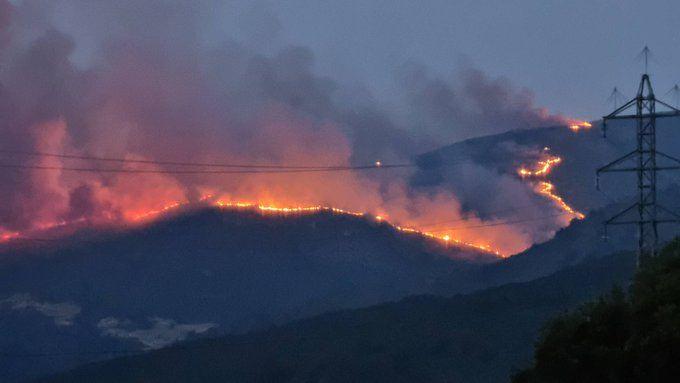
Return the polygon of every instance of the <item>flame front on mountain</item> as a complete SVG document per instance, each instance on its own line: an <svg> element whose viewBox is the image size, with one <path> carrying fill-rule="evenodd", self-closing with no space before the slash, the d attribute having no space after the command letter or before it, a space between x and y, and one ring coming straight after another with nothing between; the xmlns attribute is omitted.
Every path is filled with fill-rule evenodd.
<svg viewBox="0 0 680 383"><path fill-rule="evenodd" d="M518 174L523 178L530 178L534 179L539 178L544 180L534 183L534 190L539 194L553 201L556 206L565 213L569 214L578 219L584 219L585 215L581 212L577 211L565 202L563 198L556 194L556 189L554 184L545 180L548 174L550 174L555 167L562 163L562 158L557 156L550 155L537 162L532 169L528 169L525 167L520 167L518 170Z"/></svg>

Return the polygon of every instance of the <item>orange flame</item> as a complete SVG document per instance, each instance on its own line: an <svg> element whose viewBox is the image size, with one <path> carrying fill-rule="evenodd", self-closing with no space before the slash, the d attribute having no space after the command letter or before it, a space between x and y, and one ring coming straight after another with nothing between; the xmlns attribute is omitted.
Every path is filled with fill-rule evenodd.
<svg viewBox="0 0 680 383"><path fill-rule="evenodd" d="M569 213L573 215L580 220L585 218L584 214L575 210L564 201L563 198L555 194L555 187L552 183L545 181L541 181L537 186L537 192L541 194L554 201L557 206L563 211Z"/></svg>
<svg viewBox="0 0 680 383"><path fill-rule="evenodd" d="M221 208L244 209L249 209L256 210L264 214L309 214L319 212L330 212L341 215L347 215L359 217L371 217L368 213L352 211L333 207L319 205L311 206L303 206L285 207L248 202L238 201L228 201L218 200L213 202L213 205ZM469 242L458 238L453 238L448 234L441 234L422 230L412 227L398 225L387 220L384 216L377 215L372 218L377 222L380 222L388 225L398 231L405 233L410 233L444 242L444 244L454 243L459 246L469 248L502 257L503 255L500 251L493 249L490 245Z"/></svg>
<svg viewBox="0 0 680 383"><path fill-rule="evenodd" d="M569 206L563 199L563 198L556 194L556 189L554 185L547 181L540 181L535 188L536 192L552 200L560 210L573 215L579 219L584 219L585 215ZM550 172L558 165L562 162L562 158L555 156L551 156L543 160L539 160L533 170L522 167L518 168L518 174L523 178L528 177L545 179Z"/></svg>
<svg viewBox="0 0 680 383"><path fill-rule="evenodd" d="M559 157L550 157L550 158L543 160L538 161L537 165L534 170L530 170L522 167L518 170L518 174L523 177L541 177L545 176L551 172L554 167L561 163L562 159Z"/></svg>
<svg viewBox="0 0 680 383"><path fill-rule="evenodd" d="M576 120L570 120L569 123L569 127L572 131L576 132L582 129L588 129L592 127L592 124L586 121Z"/></svg>
<svg viewBox="0 0 680 383"><path fill-rule="evenodd" d="M221 209L246 210L256 211L264 215L271 214L297 215L324 212L329 212L340 215L371 218L376 222L387 225L400 232L417 235L429 239L437 241L446 246L451 244L500 257L506 257L503 253L489 245L466 241L459 238L455 238L450 234L442 234L438 232L425 231L414 227L399 225L389 221L382 215L373 216L368 213L354 211L333 207L320 205L306 206L281 206L244 201L227 201L214 198L211 194L200 198L200 202L206 203L210 206L216 207ZM161 208L127 216L131 222L144 223L149 222L161 215L192 205L192 202L173 202ZM21 232L2 232L0 236L0 243L27 238ZM53 224L44 224L35 230L48 230L67 225L67 222L60 222Z"/></svg>
<svg viewBox="0 0 680 383"><path fill-rule="evenodd" d="M468 248L502 257L515 252L515 248L506 245L516 238L510 233L499 232L492 235L478 235L465 227L425 229L428 225L420 221L421 217L406 217L400 212L394 212L399 222L388 217L384 211L371 211L363 207L364 211L353 211L327 205L305 204L297 203L293 200L280 199L269 193L258 197L255 201L242 200L232 197L214 198L212 194L206 194L198 202L224 209L250 209L265 214L311 214L319 212L331 212L337 214L365 217L379 223L387 225L400 232L413 234L437 241L446 246L450 244ZM166 199L167 203L156 209L144 209L142 204L135 203L133 209L123 211L121 216L105 216L103 223L119 221L130 223L145 223L167 213L180 210L193 204L188 198L174 199L169 194ZM521 177L544 178L562 161L561 157L550 156L541 160L533 167L523 167L517 170ZM536 192L552 200L562 210L580 219L585 216L570 207L563 199L556 194L554 186L545 180L536 184ZM47 224L35 225L29 233L0 233L0 241L4 242L14 240L28 239L31 233L67 225L69 222L59 222L51 225ZM215 190L206 190L205 193L215 193ZM480 225L481 220L476 220L475 225Z"/></svg>

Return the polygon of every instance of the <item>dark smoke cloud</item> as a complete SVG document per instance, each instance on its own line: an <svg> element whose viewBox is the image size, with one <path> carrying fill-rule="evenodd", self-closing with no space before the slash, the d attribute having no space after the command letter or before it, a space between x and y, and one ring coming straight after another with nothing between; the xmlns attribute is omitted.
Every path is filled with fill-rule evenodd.
<svg viewBox="0 0 680 383"><path fill-rule="evenodd" d="M490 78L481 71L466 64L457 72L454 79L450 81L431 74L424 65L411 62L405 65L397 75L398 81L402 86L413 124L418 124L435 137L451 140L461 140L473 137L493 134L515 129L561 125L566 124L566 119L560 115L552 115L544 108L536 106L534 94L526 88L515 88L507 78Z"/></svg>
<svg viewBox="0 0 680 383"><path fill-rule="evenodd" d="M201 35L204 23L217 2L124 1L120 2L59 1L59 8L44 1L24 1L13 14L9 28L21 35L10 42L10 54L3 58L1 123L5 138L1 144L4 150L73 152L135 158L173 158L212 161L337 164L408 157L410 142L389 139L399 134L386 116L365 118L368 112L350 113L337 107L332 99L337 86L333 81L313 74L313 54L304 47L288 47L271 56L264 56L239 43L227 40L217 46L203 48ZM74 175L36 171L32 172L3 172L3 197L6 202L0 209L4 229L24 229L61 217L69 218L93 215L95 211L105 211L104 216L115 216L139 189L138 183L113 175ZM271 181L157 176L145 188L149 198L164 201L200 196L207 189L253 189L258 181L266 186ZM96 47L84 68L72 62L82 40ZM381 135L371 148L352 151L352 143L371 141L372 133ZM71 29L69 35L55 28L66 19ZM62 165L61 161L41 159L39 165ZM366 124L380 122L374 131ZM322 193L322 201L332 200Z"/></svg>
<svg viewBox="0 0 680 383"><path fill-rule="evenodd" d="M257 36L258 28L249 32L254 45L229 39L211 40L205 37L214 31L223 2L210 0L188 2L157 0L136 1L26 0L15 8L5 0L0 0L0 35L7 41L0 57L0 149L9 150L60 152L138 159L163 159L221 162L328 165L407 161L419 152L456 138L553 121L535 106L529 92L514 90L502 80L490 80L478 71L466 70L460 88L428 75L425 70L409 69L401 77L416 117L435 128L434 140L424 140L399 124L368 97L350 100L352 92L343 91L339 83L314 73L314 55L307 47L289 46L265 55L255 48L278 34L276 25ZM384 215L408 225L459 217L462 205L448 189L414 190L400 177L348 174L336 178L322 175L258 176L172 176L160 174L135 177L112 174L78 174L36 170L32 171L3 171L0 175L0 228L7 231L41 228L51 223L79 219L93 220L126 219L176 201L191 201L207 194L295 204L327 204ZM535 236L506 227L485 231L485 243L497 243L508 252L526 247ZM45 158L23 159L2 157L2 161L54 167L74 165L72 161ZM274 16L256 9L247 17L272 21ZM475 232L461 234L474 239ZM457 130L451 133L447 131L452 124ZM473 224L481 221L470 215Z"/></svg>

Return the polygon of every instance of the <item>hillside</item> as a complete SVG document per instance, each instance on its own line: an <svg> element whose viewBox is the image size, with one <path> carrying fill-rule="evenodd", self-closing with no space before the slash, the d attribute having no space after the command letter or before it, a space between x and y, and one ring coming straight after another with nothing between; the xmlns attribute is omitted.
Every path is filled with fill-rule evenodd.
<svg viewBox="0 0 680 383"><path fill-rule="evenodd" d="M631 226L611 227L605 236L603 222L634 202L635 174L602 176L600 192L596 188L596 169L635 147L633 131L629 125L610 124L608 137L603 139L600 125L595 123L592 128L574 132L564 126L516 130L500 134L475 138L452 144L422 155L418 159L419 169L411 181L414 186L424 189L445 186L460 196L465 209L488 219L515 219L519 210L525 209L527 201L519 202L522 193L510 191L513 187L530 190L530 186L522 183L517 174L518 167L535 161L544 148L549 148L549 154L561 157L563 161L547 176L567 203L587 215L583 221L575 220L568 226L556 232L554 237L500 262L465 273L454 272L441 280L437 292L441 294L467 292L508 283L529 281L594 257L635 248L635 228ZM664 172L659 175L659 201L672 211L680 211L679 174L675 172ZM667 153L678 156L679 138L674 134L680 126L679 119L667 119L659 122L659 146ZM529 219L547 214L550 205L545 198L530 191L528 205L544 207L528 215ZM677 235L677 225L660 225L660 235L664 242ZM474 188L462 181L476 176Z"/></svg>
<svg viewBox="0 0 680 383"><path fill-rule="evenodd" d="M615 252L632 251L636 246L636 226L610 226L605 237L603 222L621 209L625 205L619 204L612 204L592 211L584 220L575 220L567 227L557 232L554 238L546 242L535 245L521 253L495 263L464 272L454 271L440 280L436 292L440 294L450 294L454 292L466 292L511 283L528 281L545 276L562 269ZM678 225L659 225L660 241L667 242L678 235ZM674 189L667 189L661 192L670 202L669 206L676 211L680 211L680 193Z"/></svg>
<svg viewBox="0 0 680 383"><path fill-rule="evenodd" d="M551 151L564 157L564 161L550 177L568 201L589 214L584 221L575 221L551 239L499 263L470 249L442 248L413 235L404 235L383 224L356 217L325 213L292 217L270 216L265 218L255 213L207 210L176 216L142 228L105 233L81 232L59 243L34 244L0 250L0 311L9 336L0 338L0 350L12 350L20 354L58 353L58 358L0 358L0 376L9 381L67 369L83 363L116 356L99 351L154 349L187 339L241 333L337 309L361 307L400 299L415 294L452 295L536 279L605 255L634 248L632 228L618 228L609 232L609 242L604 242L601 223L624 205L625 188L618 193L596 194L593 182L593 170L629 143L602 140L596 128L575 133L563 127L522 130L464 141L419 157L420 168L411 181L416 187L443 186L462 194L465 209L476 211L481 217L507 218L493 214L493 209L466 197L460 181L470 163L494 174L515 177L516 167L531 159L532 148L550 145ZM479 196L506 195L498 190L502 183L480 183ZM673 188L663 196L675 202L680 200ZM80 350L94 351L92 355L79 355ZM668 239L676 232L672 229L663 234Z"/></svg>
<svg viewBox="0 0 680 383"><path fill-rule="evenodd" d="M489 196L507 195L507 183L494 181L499 174L516 178L518 167L534 161L538 153L548 148L548 153L561 157L562 161L548 177L563 197L578 210L586 212L632 197L635 189L635 174L621 175L604 175L601 180L601 192L596 191L596 169L635 149L635 133L630 125L610 123L608 137L603 139L600 123L596 123L592 128L574 132L564 126L526 129L475 138L452 144L424 154L418 157L419 171L413 176L412 183L418 187L447 186L466 202L465 207L486 217L498 208L489 202ZM680 119L666 119L659 122L658 133L659 149L673 156L679 157L680 140L676 133L680 126ZM658 180L667 186L680 180L678 172L665 172ZM482 182L478 179L474 189L460 180L474 175L481 177L489 176L489 182ZM508 208L516 207L517 202L509 199L501 202ZM478 196L487 197L482 200Z"/></svg>
<svg viewBox="0 0 680 383"><path fill-rule="evenodd" d="M285 217L280 215L262 216L254 212L207 209L170 218L144 227L110 234L77 234L57 245L53 243L6 249L0 256L0 312L2 316L3 335L0 339L0 350L22 353L76 352L85 349L95 352L113 347L131 349L156 348L189 337L241 332L332 310L370 305L411 295L431 292L436 279L454 270L479 267L463 259L490 260L489 256L453 247L444 248L416 236L397 232L390 227L364 218L326 213ZM105 355L68 355L55 358L0 358L0 379L4 382L70 367Z"/></svg>
<svg viewBox="0 0 680 383"><path fill-rule="evenodd" d="M680 373L679 355L680 347L680 241L676 241L662 250L659 257L643 263L643 267L636 274L628 295L619 290L550 321L537 344L533 366L515 376L512 381L517 383L548 382L674 382Z"/></svg>
<svg viewBox="0 0 680 383"><path fill-rule="evenodd" d="M91 364L63 374L37 381L46 383L67 382L166 382L170 381L199 382L291 382L314 381L335 382L360 381L411 382L415 381L452 382L505 382L513 371L528 364L532 354L532 341L545 320L584 301L609 290L615 284L626 285L633 268L633 257L627 254L617 254L586 263L528 283L512 284L471 294L444 298L429 296L419 296L363 309L335 312L250 334L191 342L142 355L121 358L99 364Z"/></svg>

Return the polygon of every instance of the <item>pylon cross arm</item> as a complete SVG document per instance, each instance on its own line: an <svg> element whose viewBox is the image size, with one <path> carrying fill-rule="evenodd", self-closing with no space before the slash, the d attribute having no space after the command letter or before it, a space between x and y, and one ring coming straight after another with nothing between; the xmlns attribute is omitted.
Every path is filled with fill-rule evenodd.
<svg viewBox="0 0 680 383"><path fill-rule="evenodd" d="M653 117L658 118L675 117L680 116L680 112L670 111L668 112L664 112L646 113L639 115L623 115L609 116L603 117L603 120L618 120L627 119L644 118L648 118Z"/></svg>
<svg viewBox="0 0 680 383"><path fill-rule="evenodd" d="M667 222L680 222L680 214L678 214L663 206L657 204L657 209L658 209L673 217L673 218L669 220L664 220Z"/></svg>
<svg viewBox="0 0 680 383"><path fill-rule="evenodd" d="M618 171L626 171L622 170L616 168L616 166L621 164L629 160L633 160L638 155L638 151L635 150L599 168L596 172L599 177L599 173Z"/></svg>
<svg viewBox="0 0 680 383"><path fill-rule="evenodd" d="M656 153L656 155L664 158L671 161L676 165L680 165L680 159L674 157L664 153L657 150Z"/></svg>
<svg viewBox="0 0 680 383"><path fill-rule="evenodd" d="M670 109L670 111L666 113L672 113L671 117L672 116L675 116L679 114L680 114L680 109L676 108L661 100L657 99L656 102Z"/></svg>
<svg viewBox="0 0 680 383"><path fill-rule="evenodd" d="M636 105L637 99L638 98L633 98L611 113L603 118L603 120L611 119L612 118L618 115L622 112L626 110L635 105Z"/></svg>
<svg viewBox="0 0 680 383"><path fill-rule="evenodd" d="M628 221L624 222L620 222L617 220L624 216L628 213L639 207L639 203L635 203L621 211L610 218L603 223L606 225L613 225L626 224L630 223ZM636 222L638 221L634 221L632 222Z"/></svg>

